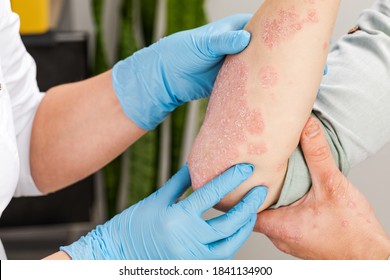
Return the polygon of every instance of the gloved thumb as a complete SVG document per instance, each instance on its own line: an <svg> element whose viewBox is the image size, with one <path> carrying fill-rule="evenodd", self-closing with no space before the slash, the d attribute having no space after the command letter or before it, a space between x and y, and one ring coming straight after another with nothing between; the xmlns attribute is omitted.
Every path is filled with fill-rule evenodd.
<svg viewBox="0 0 390 280"><path fill-rule="evenodd" d="M244 30L238 31L231 31L225 32L216 36L212 36L209 41L209 47L210 55L215 57L238 53L244 50L248 46L251 37L250 33Z"/></svg>
<svg viewBox="0 0 390 280"><path fill-rule="evenodd" d="M226 213L218 217L216 217L208 221L209 225L226 238L232 235L245 225L252 216L257 214L258 209L263 203L269 190L265 187L262 186L253 188L236 206L231 209Z"/></svg>
<svg viewBox="0 0 390 280"><path fill-rule="evenodd" d="M175 203L178 198L186 191L191 184L191 180L189 171L188 164L185 164L175 175L168 180L166 184L159 189L157 193L159 202L164 203L168 205Z"/></svg>
<svg viewBox="0 0 390 280"><path fill-rule="evenodd" d="M217 177L212 180L204 186L197 190L184 200L180 202L183 208L189 212L196 213L200 215L211 208L216 204L224 197L229 193L252 175L254 168L251 164L237 164L226 171Z"/></svg>

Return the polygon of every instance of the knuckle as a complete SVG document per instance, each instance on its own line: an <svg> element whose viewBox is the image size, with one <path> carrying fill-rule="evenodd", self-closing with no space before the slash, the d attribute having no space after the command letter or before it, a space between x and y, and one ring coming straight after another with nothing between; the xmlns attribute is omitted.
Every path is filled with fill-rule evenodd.
<svg viewBox="0 0 390 280"><path fill-rule="evenodd" d="M184 219L182 215L178 214L179 215L167 215L171 218L167 218L162 215L159 215L158 219L156 219L156 225L160 230L161 232L170 233L174 232L181 228L183 223Z"/></svg>
<svg viewBox="0 0 390 280"><path fill-rule="evenodd" d="M320 183L324 192L325 195L329 198L335 198L339 197L341 193L345 189L346 183L348 186L348 182L346 178L342 175L340 171L336 170L337 171L333 171L325 172L322 177Z"/></svg>
<svg viewBox="0 0 390 280"><path fill-rule="evenodd" d="M321 162L326 160L330 158L331 157L331 153L329 148L325 145L321 145L323 146L313 148L309 151L309 155L314 162Z"/></svg>
<svg viewBox="0 0 390 280"><path fill-rule="evenodd" d="M281 240L275 239L271 239L272 242L275 246L277 248L282 252L286 254L292 254L292 250L291 250L289 245Z"/></svg>
<svg viewBox="0 0 390 280"><path fill-rule="evenodd" d="M233 254L231 247L232 246L225 246L225 247L219 250L217 258L220 259L226 260L230 259ZM231 240L231 238L228 239Z"/></svg>

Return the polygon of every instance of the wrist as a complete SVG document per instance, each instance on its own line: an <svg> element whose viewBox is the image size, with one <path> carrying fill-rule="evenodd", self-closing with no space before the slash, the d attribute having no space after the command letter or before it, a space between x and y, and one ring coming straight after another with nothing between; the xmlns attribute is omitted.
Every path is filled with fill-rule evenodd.
<svg viewBox="0 0 390 280"><path fill-rule="evenodd" d="M165 117L179 105L171 96L169 89L169 85L164 80L164 74L161 68L161 62L158 54L150 47L139 51L126 59L119 62L113 67L112 74L112 80L114 89L124 112L129 118L141 128L145 130L152 130L165 119Z"/></svg>
<svg viewBox="0 0 390 280"><path fill-rule="evenodd" d="M384 259L386 260L390 260L390 239L387 235L384 239L385 239L383 247L385 248Z"/></svg>
<svg viewBox="0 0 390 280"><path fill-rule="evenodd" d="M107 260L112 259L112 255L116 253L112 246L109 245L112 243L113 238L106 237L107 233L106 224L98 226L93 230L78 240L69 245L65 246L61 246L59 249L61 253L68 255L69 258L73 260Z"/></svg>
<svg viewBox="0 0 390 280"><path fill-rule="evenodd" d="M386 236L378 236L374 242L374 244L371 244L367 243L367 248L371 248L369 250L365 251L365 253L361 259L372 260L390 260L390 239Z"/></svg>

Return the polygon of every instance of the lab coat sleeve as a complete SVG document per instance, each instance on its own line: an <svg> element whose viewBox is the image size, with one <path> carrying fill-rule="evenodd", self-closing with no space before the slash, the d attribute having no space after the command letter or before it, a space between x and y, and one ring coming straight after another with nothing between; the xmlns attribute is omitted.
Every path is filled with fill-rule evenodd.
<svg viewBox="0 0 390 280"><path fill-rule="evenodd" d="M352 167L379 151L382 147L390 141L390 0L377 0L373 7L362 12L358 21L358 31L340 38L329 54L328 61L329 73L324 77L321 87L321 91L315 103L312 117L319 119L325 129L325 133L336 161L340 169L345 173ZM290 204L304 195L309 189L311 185L311 180L302 152L299 147L290 158L284 186L280 198L275 207Z"/></svg>
<svg viewBox="0 0 390 280"><path fill-rule="evenodd" d="M21 39L19 32L20 21L18 15L9 11L2 19L3 23L1 32L2 42L8 42L0 45L0 52L3 74L7 87L11 101L12 111L18 148L20 164L20 174L16 190L14 196L32 196L41 194L35 185L31 175L29 161L31 132L34 117L43 96L39 91L36 79L36 68L35 61L28 53Z"/></svg>
<svg viewBox="0 0 390 280"><path fill-rule="evenodd" d="M17 135L16 139L19 153L20 166L20 170L18 182L14 195L15 197L26 196L37 196L42 194L38 189L33 179L31 174L30 163L30 143L33 120L35 113L33 111L30 115L31 117ZM40 102L41 98L43 94L39 94L38 96L34 98L36 103L36 109Z"/></svg>

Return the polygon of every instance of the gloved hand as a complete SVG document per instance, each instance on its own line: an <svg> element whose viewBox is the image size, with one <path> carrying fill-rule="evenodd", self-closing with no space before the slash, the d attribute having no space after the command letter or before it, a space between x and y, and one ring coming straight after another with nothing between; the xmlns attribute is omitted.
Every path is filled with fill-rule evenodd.
<svg viewBox="0 0 390 280"><path fill-rule="evenodd" d="M99 226L84 237L69 246L59 248L64 251L73 259L217 259L231 259L236 251L242 246L252 232L256 219L257 210L266 197L267 191L266 187L257 187L251 190L242 201L228 212L218 217L206 221L201 217L205 211L212 207L223 197L252 175L253 169L251 165L242 164L233 167L198 190L185 199L175 203L176 201L190 185L190 177L187 164L160 189L145 199L119 214L103 225Z"/></svg>
<svg viewBox="0 0 390 280"><path fill-rule="evenodd" d="M211 94L213 85L225 55L239 53L249 44L250 34L242 29L252 16L248 14L238 14L192 30L180 32L167 37L150 46L139 51L133 55L115 65L112 72L113 86L124 111L128 117L140 127L147 130L153 129L171 112L178 106L186 102L207 97Z"/></svg>

